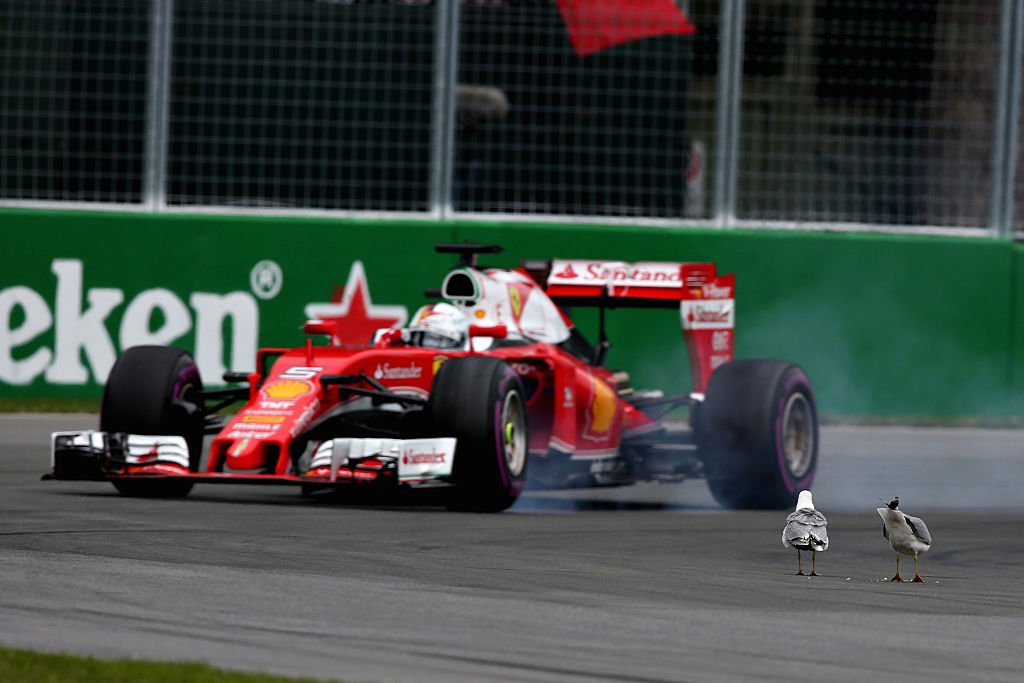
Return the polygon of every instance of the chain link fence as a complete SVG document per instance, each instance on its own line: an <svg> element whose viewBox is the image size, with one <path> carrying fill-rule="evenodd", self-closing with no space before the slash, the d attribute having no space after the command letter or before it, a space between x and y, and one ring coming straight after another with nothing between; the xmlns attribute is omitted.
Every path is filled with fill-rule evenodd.
<svg viewBox="0 0 1024 683"><path fill-rule="evenodd" d="M0 3L0 204L240 211L380 213L440 218L483 216L729 226L864 227L997 234L1024 232L1024 195L1020 154L1023 9L1019 0L444 0L5 0Z"/></svg>
<svg viewBox="0 0 1024 683"><path fill-rule="evenodd" d="M5 0L0 3L0 198L70 202L140 203L142 197L147 111L147 64L150 9L148 3L129 0L98 2L59 2L51 0Z"/></svg>
<svg viewBox="0 0 1024 683"><path fill-rule="evenodd" d="M170 206L211 205L224 206L406 211L428 211L432 114L434 7L385 3L356 5L316 2L225 2L209 0L174 0L168 150L167 201Z"/></svg>

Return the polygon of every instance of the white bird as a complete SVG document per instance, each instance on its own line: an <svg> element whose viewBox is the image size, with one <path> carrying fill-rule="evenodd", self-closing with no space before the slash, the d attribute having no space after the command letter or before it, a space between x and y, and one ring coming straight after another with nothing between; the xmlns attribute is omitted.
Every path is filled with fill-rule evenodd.
<svg viewBox="0 0 1024 683"><path fill-rule="evenodd" d="M884 523L883 534L889 541L896 554L896 573L891 581L903 582L899 570L899 564L900 554L913 554L915 562L915 574L912 582L924 582L918 571L918 555L929 550L931 543L931 537L925 522L920 518L905 514L898 509L899 501L898 495L885 507L876 508Z"/></svg>
<svg viewBox="0 0 1024 683"><path fill-rule="evenodd" d="M812 555L812 570L809 576L818 576L816 569L816 553L824 551L828 548L827 521L824 515L814 508L811 491L807 490L802 490L799 495L795 510L787 516L786 523L782 535L783 546L797 549L798 567L797 575L803 575L801 559L801 551L810 551Z"/></svg>

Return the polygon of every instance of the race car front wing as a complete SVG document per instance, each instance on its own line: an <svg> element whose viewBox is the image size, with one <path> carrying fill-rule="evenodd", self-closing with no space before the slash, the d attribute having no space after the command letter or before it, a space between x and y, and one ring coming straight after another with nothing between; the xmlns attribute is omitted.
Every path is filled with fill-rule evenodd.
<svg viewBox="0 0 1024 683"><path fill-rule="evenodd" d="M266 484L299 484L331 487L355 483L379 482L417 486L445 483L451 477L457 440L450 437L413 439L337 438L324 441L317 446L305 472L284 475L256 472L192 472L189 468L189 449L184 437L171 435L144 435L87 430L53 433L51 440L51 470L43 479L107 481L126 479L174 478L199 482Z"/></svg>

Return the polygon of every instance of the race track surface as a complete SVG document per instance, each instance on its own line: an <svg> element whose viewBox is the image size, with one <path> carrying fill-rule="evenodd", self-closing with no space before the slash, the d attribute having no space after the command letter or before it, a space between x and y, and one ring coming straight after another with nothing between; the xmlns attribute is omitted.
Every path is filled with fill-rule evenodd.
<svg viewBox="0 0 1024 683"><path fill-rule="evenodd" d="M815 503L828 517L831 548L817 558L820 578L794 576L796 554L780 545L786 512L728 512L716 508L702 483L527 494L510 512L496 515L461 514L401 501L374 505L304 499L290 489L206 485L181 502L122 498L107 484L39 481L47 466L51 430L94 427L92 416L0 416L0 645L116 657L205 661L216 666L358 682L569 681L709 682L720 681L916 681L1021 681L1024 662L1024 433L1014 431L836 427L824 429ZM889 583L896 564L874 508L898 494L906 511L926 518L935 543L920 563L926 584ZM905 558L900 571L912 576L914 562Z"/></svg>

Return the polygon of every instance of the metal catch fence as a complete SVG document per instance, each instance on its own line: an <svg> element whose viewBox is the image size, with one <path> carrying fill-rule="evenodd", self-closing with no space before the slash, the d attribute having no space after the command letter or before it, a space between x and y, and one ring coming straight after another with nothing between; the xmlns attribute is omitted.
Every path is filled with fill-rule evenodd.
<svg viewBox="0 0 1024 683"><path fill-rule="evenodd" d="M393 214L437 218L488 217L819 229L842 227L996 235L1024 232L1021 133L1024 6L1017 0L129 0L6 0L0 4L0 204L192 210Z"/></svg>

